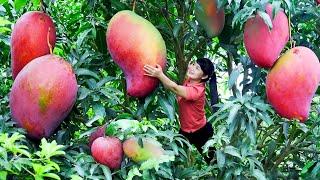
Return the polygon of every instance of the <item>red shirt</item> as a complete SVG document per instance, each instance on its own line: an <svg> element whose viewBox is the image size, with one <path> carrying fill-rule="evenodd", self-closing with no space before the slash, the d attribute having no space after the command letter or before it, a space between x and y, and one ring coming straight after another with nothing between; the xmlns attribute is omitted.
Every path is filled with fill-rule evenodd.
<svg viewBox="0 0 320 180"><path fill-rule="evenodd" d="M183 85L185 86L187 95L186 94L186 98L183 98L179 96L177 97L179 110L179 118L181 126L182 131L190 133L190 132L194 132L205 126L206 122L205 112L204 108L205 104L205 83L202 82L198 83L191 83L187 80L188 81L185 81Z"/></svg>

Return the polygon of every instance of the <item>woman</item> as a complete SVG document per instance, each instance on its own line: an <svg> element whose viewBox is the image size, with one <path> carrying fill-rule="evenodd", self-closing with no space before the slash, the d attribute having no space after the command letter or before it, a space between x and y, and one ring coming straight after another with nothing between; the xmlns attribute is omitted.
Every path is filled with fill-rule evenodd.
<svg viewBox="0 0 320 180"><path fill-rule="evenodd" d="M217 88L216 81L216 76L214 71L214 67L212 63L209 59L205 58L200 58L194 63L189 64L188 69L186 75L186 79L183 85L179 85L171 80L164 74L160 65L153 67L149 65L144 66L145 75L153 77L158 78L164 86L166 88L170 90L176 94L178 103L179 111L179 119L181 127L180 130L180 134L184 135L189 141L190 143L194 145L201 154L202 150L202 146L206 143L208 139L212 137L213 133L212 125L206 120L205 113L205 109L204 109L206 100L205 97L205 82L210 80L211 105L217 104L218 98ZM209 157L205 156L204 157L207 163L214 158L214 151L209 151ZM214 107L214 111L216 110Z"/></svg>

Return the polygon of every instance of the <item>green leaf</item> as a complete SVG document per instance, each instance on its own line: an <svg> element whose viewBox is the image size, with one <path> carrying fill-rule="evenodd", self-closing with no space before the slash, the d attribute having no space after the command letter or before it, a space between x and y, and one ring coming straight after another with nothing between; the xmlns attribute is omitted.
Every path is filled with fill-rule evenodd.
<svg viewBox="0 0 320 180"><path fill-rule="evenodd" d="M9 1L7 0L0 0L0 5L4 4L5 3Z"/></svg>
<svg viewBox="0 0 320 180"><path fill-rule="evenodd" d="M262 11L258 11L258 15L263 19L265 23L269 28L270 29L274 28L273 27L272 22L270 17L267 13Z"/></svg>
<svg viewBox="0 0 320 180"><path fill-rule="evenodd" d="M0 180L6 180L7 178L7 172L5 171L0 171Z"/></svg>
<svg viewBox="0 0 320 180"><path fill-rule="evenodd" d="M237 114L241 107L241 106L242 105L236 104L231 108L227 121L227 123L230 124L233 122Z"/></svg>
<svg viewBox="0 0 320 180"><path fill-rule="evenodd" d="M272 11L272 20L273 20L278 12L279 12L281 3L280 1L274 1L272 4L272 8L273 6Z"/></svg>
<svg viewBox="0 0 320 180"><path fill-rule="evenodd" d="M89 76L93 77L97 79L99 79L99 76L94 72L87 69L81 68L80 68L76 70L76 74L79 76Z"/></svg>
<svg viewBox="0 0 320 180"><path fill-rule="evenodd" d="M217 150L216 153L217 159L217 163L219 164L217 164L219 168L223 168L223 167L225 163L225 155L221 150Z"/></svg>
<svg viewBox="0 0 320 180"><path fill-rule="evenodd" d="M228 88L231 89L234 84L235 84L237 79L241 72L240 72L239 68L236 68L235 70L234 68L230 76L228 83Z"/></svg>
<svg viewBox="0 0 320 180"><path fill-rule="evenodd" d="M32 0L33 6L37 8L40 7L40 0Z"/></svg>
<svg viewBox="0 0 320 180"><path fill-rule="evenodd" d="M41 143L40 145L41 151L37 151L36 154L37 155L41 158L49 159L54 156L66 155L65 154L65 152L60 150L61 149L65 147L62 145L57 145L56 141L55 140L50 143L49 144L45 138L43 138L41 139Z"/></svg>
<svg viewBox="0 0 320 180"><path fill-rule="evenodd" d="M44 177L48 177L54 179L60 180L60 178L57 174L51 173L47 173L42 176Z"/></svg>
<svg viewBox="0 0 320 180"><path fill-rule="evenodd" d="M253 173L252 175L258 179L261 180L266 180L265 174L261 171L257 169L255 169L254 168Z"/></svg>
<svg viewBox="0 0 320 180"><path fill-rule="evenodd" d="M10 25L13 23L3 17L0 17L0 26ZM0 2L0 4L1 4L1 3Z"/></svg>
<svg viewBox="0 0 320 180"><path fill-rule="evenodd" d="M14 6L16 10L18 10L25 6L27 4L27 0L14 0Z"/></svg>
<svg viewBox="0 0 320 180"><path fill-rule="evenodd" d="M226 146L224 150L224 153L231 155L235 157L237 157L241 159L242 158L237 148L236 148L232 146Z"/></svg>
<svg viewBox="0 0 320 180"><path fill-rule="evenodd" d="M162 155L158 158L154 158L148 159L148 160L143 162L140 167L139 170L155 169L157 171L159 169L159 165L162 163L167 162L174 161L174 156L165 155Z"/></svg>
<svg viewBox="0 0 320 180"><path fill-rule="evenodd" d="M273 124L273 121L272 120L267 113L262 113L264 114L260 113L257 113L258 117L261 119L269 126Z"/></svg>
<svg viewBox="0 0 320 180"><path fill-rule="evenodd" d="M104 179L107 180L112 180L112 176L111 172L109 168L103 165L100 165L100 167L102 170L104 175Z"/></svg>
<svg viewBox="0 0 320 180"><path fill-rule="evenodd" d="M83 178L77 175L71 175L70 178L71 176L71 180L83 180Z"/></svg>
<svg viewBox="0 0 320 180"><path fill-rule="evenodd" d="M246 123L246 127L247 133L251 141L254 143L256 142L255 129L254 129L252 124L250 123Z"/></svg>
<svg viewBox="0 0 320 180"><path fill-rule="evenodd" d="M127 180L132 180L133 178L133 177L137 176L141 177L142 175L139 170L135 165L133 169L132 167L128 173L128 175L126 179Z"/></svg>
<svg viewBox="0 0 320 180"><path fill-rule="evenodd" d="M303 168L300 173L303 174L307 174L305 173L309 172L309 168L313 166L316 162L314 161L310 161L308 162L307 162L305 166Z"/></svg>
<svg viewBox="0 0 320 180"><path fill-rule="evenodd" d="M78 100L82 100L86 98L91 92L90 90L84 87L80 87L79 90L79 92L80 96L79 94Z"/></svg>
<svg viewBox="0 0 320 180"><path fill-rule="evenodd" d="M289 10L291 11L292 9L291 1L289 0L284 0Z"/></svg>
<svg viewBox="0 0 320 180"><path fill-rule="evenodd" d="M170 120L174 120L174 113L175 115L174 109L169 103L167 100L162 97L159 97L159 101L160 105L164 110L166 114Z"/></svg>
<svg viewBox="0 0 320 180"><path fill-rule="evenodd" d="M174 26L173 33L173 35L176 39L178 36L178 34L180 30L183 23L179 22Z"/></svg>
<svg viewBox="0 0 320 180"><path fill-rule="evenodd" d="M82 44L85 37L87 37L88 33L93 29L89 28L91 29L88 29L81 33L78 37L77 43L76 43L78 48L80 48Z"/></svg>

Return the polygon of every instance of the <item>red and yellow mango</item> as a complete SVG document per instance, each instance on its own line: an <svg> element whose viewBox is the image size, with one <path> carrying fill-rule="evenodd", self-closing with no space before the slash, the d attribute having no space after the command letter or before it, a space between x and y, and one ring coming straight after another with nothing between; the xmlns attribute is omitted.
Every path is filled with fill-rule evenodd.
<svg viewBox="0 0 320 180"><path fill-rule="evenodd" d="M149 138L142 138L142 145L144 146L140 146L138 142L138 138L134 137L132 137L123 142L123 148L125 155L131 159L135 162L141 162L147 160L151 158L159 158L160 156L165 154L165 150L161 147L162 145L157 141L153 139Z"/></svg>
<svg viewBox="0 0 320 180"><path fill-rule="evenodd" d="M14 26L11 39L11 48L12 74L14 79L16 78L17 74L21 71L23 67L31 61L36 58L50 53L50 45L53 50L56 40L56 30L54 24L52 20L48 15L43 12L36 11L32 11L26 13L19 18Z"/></svg>
<svg viewBox="0 0 320 180"><path fill-rule="evenodd" d="M18 75L13 84L10 95L10 107L13 120L17 122L18 126L24 128L27 132L28 136L34 139L40 139L44 137L49 137L60 124L67 116L71 110L76 100L78 87L75 75L70 64L61 58L50 54L35 59L26 65Z"/></svg>
<svg viewBox="0 0 320 180"><path fill-rule="evenodd" d="M244 30L244 44L248 54L253 63L260 67L265 68L271 68L277 59L288 41L289 37L289 27L288 20L283 10L280 10L272 20L272 9L273 9L271 4L266 4L266 12L269 16L272 21L272 29L270 30L268 26L260 16L261 15L256 15L255 17L248 19L245 25Z"/></svg>
<svg viewBox="0 0 320 180"><path fill-rule="evenodd" d="M269 102L280 116L290 119L298 119L303 123L308 117L309 113L312 99L316 91L320 81L320 65L319 61L317 57L312 50L305 47L299 46L301 47L296 47L289 50L283 55L279 59L269 73L267 77L266 84L266 88L267 98Z"/></svg>
<svg viewBox="0 0 320 180"><path fill-rule="evenodd" d="M217 0L200 0L196 2L195 13L196 18L199 23L206 31L209 37L214 37L220 34L223 29L225 21L225 15L224 10L223 8L219 9L217 6Z"/></svg>
<svg viewBox="0 0 320 180"><path fill-rule="evenodd" d="M113 16L109 23L106 35L107 46L113 60L118 64L124 73L126 80L127 94L134 97L143 98L150 94L157 86L159 82L158 79L150 77L144 75L143 66L146 64L154 65L158 64L164 68L166 64L166 48L165 43L160 33L150 22L131 11L125 10L119 12Z"/></svg>

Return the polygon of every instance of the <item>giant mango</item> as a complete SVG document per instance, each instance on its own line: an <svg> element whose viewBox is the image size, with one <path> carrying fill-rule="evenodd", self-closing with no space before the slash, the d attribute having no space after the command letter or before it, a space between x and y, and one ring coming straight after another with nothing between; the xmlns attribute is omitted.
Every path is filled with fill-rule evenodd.
<svg viewBox="0 0 320 180"><path fill-rule="evenodd" d="M266 6L266 12L269 16L272 21L272 27L271 31L259 14L252 18L248 19L245 25L244 30L244 44L248 54L253 63L260 67L265 68L271 68L275 62L278 58L282 50L285 46L288 41L289 37L289 27L288 20L283 10L280 10L273 19L272 18L272 5L268 4Z"/></svg>
<svg viewBox="0 0 320 180"><path fill-rule="evenodd" d="M296 47L289 50L283 55L279 59L269 73L267 77L266 84L266 88L267 98L269 102L280 116L290 119L298 119L303 123L308 117L309 113L312 99L316 91L320 81L320 65L319 61L317 57L312 50L305 47Z"/></svg>
<svg viewBox="0 0 320 180"><path fill-rule="evenodd" d="M77 95L77 81L73 70L70 64L61 58L50 54L35 59L26 65L18 75L13 84L10 95L10 108L13 120L17 122L18 126L24 128L27 132L28 136L34 139L40 139L44 137L49 137L59 125L67 116L71 110L75 102Z"/></svg>
<svg viewBox="0 0 320 180"><path fill-rule="evenodd" d="M154 65L158 64L164 68L166 63L166 48L165 43L160 33L150 22L131 11L125 10L119 12L113 16L109 23L106 35L107 46L112 58L120 67L124 73L126 80L127 94L131 96L141 98L145 97L153 91L157 86L160 80L150 77L144 75L143 66L146 64Z"/></svg>
<svg viewBox="0 0 320 180"><path fill-rule="evenodd" d="M24 66L34 59L36 58L50 53L50 48L54 48L56 40L56 30L54 24L52 20L48 15L43 12L36 11L32 11L26 13L19 18L14 26L11 39L11 58L12 74L14 79Z"/></svg>
<svg viewBox="0 0 320 180"><path fill-rule="evenodd" d="M199 23L206 31L209 37L213 37L219 35L223 29L225 21L225 15L223 7L219 9L217 5L217 0L200 0L196 2L195 13L196 18Z"/></svg>

